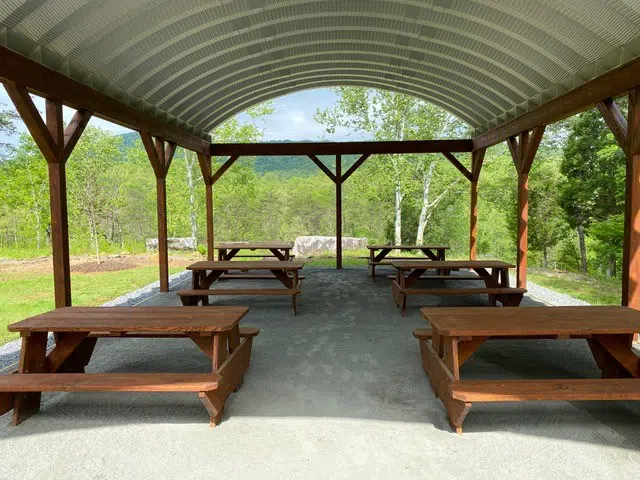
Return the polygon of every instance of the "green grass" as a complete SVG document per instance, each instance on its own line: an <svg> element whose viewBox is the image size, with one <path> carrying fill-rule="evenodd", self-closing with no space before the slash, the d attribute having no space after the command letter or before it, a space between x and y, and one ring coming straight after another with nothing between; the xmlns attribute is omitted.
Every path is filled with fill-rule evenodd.
<svg viewBox="0 0 640 480"><path fill-rule="evenodd" d="M45 274L12 272L10 273L0 273L0 345L19 337L7 331L7 325L27 317L54 309L53 290L53 274ZM91 306L100 305L119 296L153 282L158 279L158 268L153 266L125 270L87 274L79 273L72 274L72 296L74 305ZM184 269L179 268L170 268L170 273L175 273Z"/></svg>
<svg viewBox="0 0 640 480"><path fill-rule="evenodd" d="M612 279L562 272L538 270L533 271L529 271L527 275L528 280L548 288L571 296L595 305L620 305L621 297L621 284L620 279Z"/></svg>

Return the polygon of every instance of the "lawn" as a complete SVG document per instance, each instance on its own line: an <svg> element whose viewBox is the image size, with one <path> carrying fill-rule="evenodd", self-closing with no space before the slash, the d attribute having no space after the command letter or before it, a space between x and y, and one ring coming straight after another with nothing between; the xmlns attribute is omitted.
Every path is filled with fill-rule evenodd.
<svg viewBox="0 0 640 480"><path fill-rule="evenodd" d="M17 334L9 333L6 329L7 325L26 317L54 309L53 290L53 274L43 274L30 272L26 277L24 273L16 272L0 273L0 345L17 338ZM158 280L158 268L154 266L145 266L132 269L108 272L92 273L72 273L72 295L74 305L91 306L100 305L119 296ZM184 269L179 267L170 268L170 273L175 273Z"/></svg>
<svg viewBox="0 0 640 480"><path fill-rule="evenodd" d="M621 284L620 279L609 279L572 273L553 271L549 271L538 269L530 269L527 275L527 279L532 282L553 290L563 293L595 305L620 305L621 297Z"/></svg>

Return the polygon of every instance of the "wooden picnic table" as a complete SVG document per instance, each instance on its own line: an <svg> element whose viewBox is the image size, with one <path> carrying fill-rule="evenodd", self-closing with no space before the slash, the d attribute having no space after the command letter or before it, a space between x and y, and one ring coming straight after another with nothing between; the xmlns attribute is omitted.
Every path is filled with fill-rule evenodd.
<svg viewBox="0 0 640 480"><path fill-rule="evenodd" d="M390 264L396 268L396 278L392 283L392 295L397 306L401 308L402 315L406 317L406 301L408 295L464 295L487 294L489 298L489 304L495 306L498 300L505 306L519 306L526 289L513 288L509 286L509 269L516 267L512 264L496 260L431 261L417 260L395 260ZM484 280L485 288L472 287L466 288L415 288L414 286L419 279L425 280L430 278L435 279L449 278L453 280ZM450 276L422 277L427 270L435 268L442 271L461 270L467 269L475 272L478 276Z"/></svg>
<svg viewBox="0 0 640 480"><path fill-rule="evenodd" d="M42 391L131 391L148 392L171 391L192 391L198 393L210 416L211 425L215 426L220 421L227 397L241 385L243 376L249 365L253 336L258 334L258 329L240 329L239 323L249 309L241 305L207 309L188 307L66 307L29 318L8 326L10 332L19 332L22 338L22 348L18 373L0 376L0 415L13 409L13 424L17 425L39 411ZM84 367L89 363L97 338L103 336L119 338L130 337L188 337L213 361L211 371L204 373L84 373ZM55 347L47 354L47 340L49 331L55 334Z"/></svg>
<svg viewBox="0 0 640 480"><path fill-rule="evenodd" d="M204 305L208 305L208 295L291 295L294 314L297 313L298 298L301 293L301 285L302 281L299 271L304 267L304 262L298 261L283 261L263 260L261 261L201 261L190 265L186 268L192 271L192 289L179 291L178 293L184 305L197 305L200 301ZM265 279L278 279L286 288L247 288L219 289L211 288L213 284L225 276L227 272L234 271L248 272L265 270L271 272L270 276L259 277Z"/></svg>
<svg viewBox="0 0 640 480"><path fill-rule="evenodd" d="M228 242L217 244L214 248L218 249L218 261L229 261L235 257L240 258L260 258L270 256L282 261L288 261L293 258L291 254L294 244L290 242ZM268 250L272 255L242 254L238 255L241 250L247 250L251 251L260 250Z"/></svg>
<svg viewBox="0 0 640 480"><path fill-rule="evenodd" d="M409 257L389 257L390 253L395 250L400 251L412 251L417 250L424 254L427 259L445 261L446 250L450 247L439 245L366 245L369 250L369 273L374 280L376 276L375 271L376 266L383 265L390 265L391 261Z"/></svg>
<svg viewBox="0 0 640 480"><path fill-rule="evenodd" d="M413 334L419 339L423 366L433 389L446 408L450 423L457 433L462 433L462 424L473 402L498 402L556 400L576 401L581 400L640 400L640 359L632 350L633 333L640 331L640 312L626 307L608 306L604 307L588 306L584 307L536 307L513 309L467 307L463 308L422 308L421 313L431 325L431 329L416 329ZM460 380L460 368L486 340L496 338L525 338L586 339L597 364L602 372L602 378L596 379Z"/></svg>

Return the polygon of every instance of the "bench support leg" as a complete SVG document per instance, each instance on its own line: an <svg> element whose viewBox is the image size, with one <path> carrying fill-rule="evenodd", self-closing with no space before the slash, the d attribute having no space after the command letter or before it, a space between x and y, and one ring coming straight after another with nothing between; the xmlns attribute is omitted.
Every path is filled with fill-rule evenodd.
<svg viewBox="0 0 640 480"><path fill-rule="evenodd" d="M29 336L22 337L22 346L20 360L19 373L41 373L45 372L46 360L47 333L34 333ZM39 411L40 407L41 396L41 392L31 392L33 393L17 394L14 398L14 404L12 424L17 425Z"/></svg>
<svg viewBox="0 0 640 480"><path fill-rule="evenodd" d="M420 344L422 363L424 369L428 377L431 386L437 397L441 400L447 411L447 417L449 423L456 433L462 434L462 425L465 418L471 407L471 403L457 400L452 397L450 391L450 385L455 379L454 375L442 359L438 355L436 351L429 341L420 339ZM456 352L451 351L446 355L448 359L455 360L458 356Z"/></svg>

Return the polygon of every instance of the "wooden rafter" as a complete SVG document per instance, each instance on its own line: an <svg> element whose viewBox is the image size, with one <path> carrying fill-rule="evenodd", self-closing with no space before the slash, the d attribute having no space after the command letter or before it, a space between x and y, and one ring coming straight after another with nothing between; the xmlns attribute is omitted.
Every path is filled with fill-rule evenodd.
<svg viewBox="0 0 640 480"><path fill-rule="evenodd" d="M345 173L342 177L342 181L344 182L370 157L370 154L363 154Z"/></svg>
<svg viewBox="0 0 640 480"><path fill-rule="evenodd" d="M442 152L445 157L453 166L457 169L470 181L472 181L472 174L452 153L448 152Z"/></svg>
<svg viewBox="0 0 640 480"><path fill-rule="evenodd" d="M209 142L180 128L115 99L80 82L59 73L0 45L0 80L8 84L12 83L21 85L31 93L35 93L46 98L54 98L62 100L63 104L74 109L90 111L96 116L137 131L142 130L150 132L152 135L164 138L190 150L208 154L210 150Z"/></svg>
<svg viewBox="0 0 640 480"><path fill-rule="evenodd" d="M636 59L624 65L584 84L499 127L477 136L473 140L473 149L488 147L499 143L524 131L532 130L539 125L548 125L590 108L604 100L621 96L640 85L640 59Z"/></svg>
<svg viewBox="0 0 640 480"><path fill-rule="evenodd" d="M197 156L200 168L205 185L211 185L211 179L212 173L211 156L200 153L197 153Z"/></svg>
<svg viewBox="0 0 640 480"><path fill-rule="evenodd" d="M84 110L77 110L64 132L64 142L63 157L65 162L69 158L92 116L91 112Z"/></svg>
<svg viewBox="0 0 640 480"><path fill-rule="evenodd" d="M480 174L483 164L486 152L486 148L482 149L476 150L472 153L472 172L471 170L472 177L472 181L478 182Z"/></svg>
<svg viewBox="0 0 640 480"><path fill-rule="evenodd" d="M308 156L314 163L319 168L335 183L336 183L337 179L336 175L318 158L313 154L309 154Z"/></svg>
<svg viewBox="0 0 640 480"><path fill-rule="evenodd" d="M211 177L211 182L212 184L216 183L223 174L236 162L239 157L238 155L232 156L224 163L218 169Z"/></svg>
<svg viewBox="0 0 640 480"><path fill-rule="evenodd" d="M519 174L528 174L540 144L545 130L545 126L536 127L530 131L521 132L518 137L514 136L508 138L507 141L515 167Z"/></svg>
<svg viewBox="0 0 640 480"><path fill-rule="evenodd" d="M177 146L174 142L166 142L161 138L154 138L149 132L141 131L140 134L142 142L152 167L157 178L165 178L168 173L171 163L174 157Z"/></svg>

